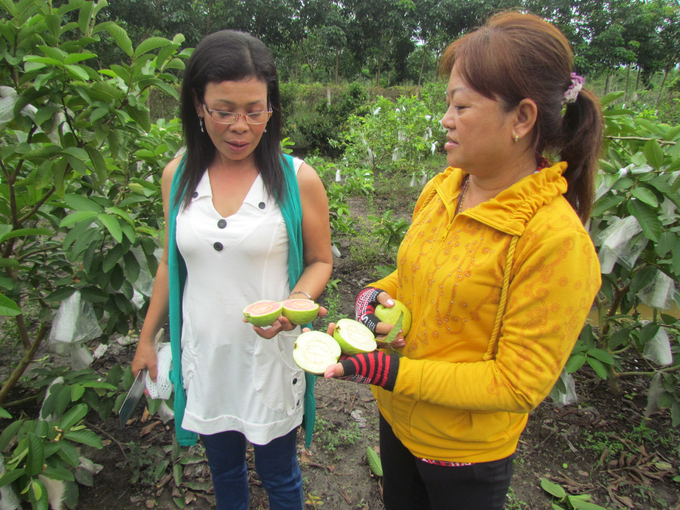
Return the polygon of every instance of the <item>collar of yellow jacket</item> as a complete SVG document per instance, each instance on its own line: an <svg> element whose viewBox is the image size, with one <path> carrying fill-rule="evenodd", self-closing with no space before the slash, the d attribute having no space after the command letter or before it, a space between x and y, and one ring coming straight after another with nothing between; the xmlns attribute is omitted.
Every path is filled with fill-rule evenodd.
<svg viewBox="0 0 680 510"><path fill-rule="evenodd" d="M500 193L492 199L482 203L461 213L495 229L513 235L522 235L528 222L539 208L565 193L567 189L567 180L561 175L567 168L567 162L559 162L522 179ZM444 202L451 218L453 217L463 178L467 175L462 169L449 167L443 172L434 177L432 182L437 193Z"/></svg>

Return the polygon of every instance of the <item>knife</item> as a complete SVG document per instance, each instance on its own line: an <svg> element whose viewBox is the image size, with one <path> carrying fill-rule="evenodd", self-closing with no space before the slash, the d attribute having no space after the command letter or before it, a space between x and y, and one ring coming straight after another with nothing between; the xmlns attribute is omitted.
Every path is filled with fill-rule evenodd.
<svg viewBox="0 0 680 510"><path fill-rule="evenodd" d="M120 421L120 428L123 429L135 410L144 392L146 385L146 377L147 369L141 369L138 373L119 411Z"/></svg>

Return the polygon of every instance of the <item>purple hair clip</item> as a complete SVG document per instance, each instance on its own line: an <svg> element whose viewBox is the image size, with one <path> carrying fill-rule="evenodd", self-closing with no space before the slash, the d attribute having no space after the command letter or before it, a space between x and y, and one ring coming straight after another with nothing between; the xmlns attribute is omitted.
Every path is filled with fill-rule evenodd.
<svg viewBox="0 0 680 510"><path fill-rule="evenodd" d="M582 89L585 79L575 73L571 73L571 84L565 92L563 96L562 104L574 103L576 100L578 95Z"/></svg>

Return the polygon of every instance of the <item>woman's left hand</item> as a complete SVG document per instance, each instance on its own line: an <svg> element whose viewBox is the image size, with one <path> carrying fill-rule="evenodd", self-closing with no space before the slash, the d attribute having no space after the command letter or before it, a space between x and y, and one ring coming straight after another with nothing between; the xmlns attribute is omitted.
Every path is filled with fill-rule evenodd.
<svg viewBox="0 0 680 510"><path fill-rule="evenodd" d="M273 323L273 324L266 328L255 326L253 326L253 330L261 337L266 339L270 339L274 337L282 331L291 331L298 326L292 323L282 315ZM327 314L327 309L321 306L319 308L318 317L322 317ZM247 322L244 317L243 321Z"/></svg>

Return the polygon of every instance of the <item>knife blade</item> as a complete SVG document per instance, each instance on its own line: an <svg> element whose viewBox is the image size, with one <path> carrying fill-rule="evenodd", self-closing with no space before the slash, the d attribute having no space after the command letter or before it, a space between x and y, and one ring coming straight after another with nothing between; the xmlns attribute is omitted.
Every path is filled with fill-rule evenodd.
<svg viewBox="0 0 680 510"><path fill-rule="evenodd" d="M144 392L146 384L146 377L147 369L141 369L138 373L129 391L128 392L119 412L120 420L120 428L123 429L136 408Z"/></svg>

